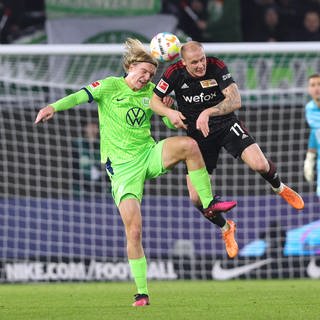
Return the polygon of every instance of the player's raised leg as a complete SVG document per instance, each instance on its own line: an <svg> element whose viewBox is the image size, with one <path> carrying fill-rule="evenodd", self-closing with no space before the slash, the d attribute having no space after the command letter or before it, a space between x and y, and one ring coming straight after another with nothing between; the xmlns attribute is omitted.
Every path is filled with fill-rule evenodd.
<svg viewBox="0 0 320 320"><path fill-rule="evenodd" d="M221 229L223 233L229 231L226 237L229 241L225 241L228 254L231 257L235 257L238 252L238 246L234 238L235 228L231 227L221 214L221 212L225 212L230 210L236 206L236 201L227 201L229 202L220 201L218 197L212 195L212 189L210 179L198 145L195 140L187 137L173 137L165 140L162 157L164 166L168 169L180 161L184 161L186 163L188 171L188 187L191 186L194 193L199 199L199 203L204 207L201 211L206 218L211 222L218 225Z"/></svg>
<svg viewBox="0 0 320 320"><path fill-rule="evenodd" d="M203 208L199 197L190 180L189 176L187 174L187 181L190 199L198 210L212 223L216 225L220 228L222 233L222 237L225 243L226 250L230 258L234 258L238 253L238 246L235 237L236 227L235 223L231 220L226 220L223 216L221 212L218 212L209 214L205 212Z"/></svg>
<svg viewBox="0 0 320 320"><path fill-rule="evenodd" d="M253 170L259 172L262 177L270 184L274 192L281 196L285 201L295 209L300 210L304 208L304 202L301 196L296 192L281 182L275 164L271 161L266 158L258 145L256 143L249 146L242 152L241 157L244 162Z"/></svg>
<svg viewBox="0 0 320 320"><path fill-rule="evenodd" d="M162 154L163 164L165 168L170 168L181 161L185 161L190 179L201 201L205 212L209 215L214 213L227 211L236 206L236 202L232 201L224 202L219 200L219 198L213 196L210 178L206 169L200 150L196 141L188 137L173 137L165 139L163 147Z"/></svg>

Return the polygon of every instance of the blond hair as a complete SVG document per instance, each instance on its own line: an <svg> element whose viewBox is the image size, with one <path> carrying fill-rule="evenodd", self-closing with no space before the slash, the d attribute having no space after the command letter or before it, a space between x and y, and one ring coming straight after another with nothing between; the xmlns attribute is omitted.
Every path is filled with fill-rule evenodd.
<svg viewBox="0 0 320 320"><path fill-rule="evenodd" d="M126 42L125 43L125 51L123 55L123 62L122 62L124 70L127 72L131 64L134 64L142 62L146 62L152 64L157 68L158 66L158 61L154 58L151 55L146 49L142 43L138 40L137 39L127 38Z"/></svg>

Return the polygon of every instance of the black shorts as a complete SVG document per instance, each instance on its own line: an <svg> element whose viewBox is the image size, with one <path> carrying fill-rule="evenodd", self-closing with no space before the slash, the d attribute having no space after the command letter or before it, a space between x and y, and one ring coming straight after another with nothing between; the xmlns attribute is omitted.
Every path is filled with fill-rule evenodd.
<svg viewBox="0 0 320 320"><path fill-rule="evenodd" d="M221 127L213 132L205 139L200 131L196 136L192 136L198 143L199 147L201 151L209 174L211 174L216 167L220 151L223 146L228 153L232 155L235 158L239 158L244 150L249 146L255 143L255 139L250 135L247 129L244 125L243 122L236 118L228 121Z"/></svg>

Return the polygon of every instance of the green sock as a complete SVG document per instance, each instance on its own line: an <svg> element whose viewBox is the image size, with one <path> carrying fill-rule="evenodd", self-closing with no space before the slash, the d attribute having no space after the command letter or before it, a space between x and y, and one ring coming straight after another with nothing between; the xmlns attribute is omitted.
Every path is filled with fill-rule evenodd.
<svg viewBox="0 0 320 320"><path fill-rule="evenodd" d="M139 294L148 294L147 283L147 263L145 255L141 258L137 259L129 259L129 263L131 270L131 272L133 277Z"/></svg>
<svg viewBox="0 0 320 320"><path fill-rule="evenodd" d="M205 167L199 169L191 171L188 172L189 176L190 179L193 186L197 192L200 198L203 208L207 208L212 200L213 198L210 180L210 178L207 171Z"/></svg>

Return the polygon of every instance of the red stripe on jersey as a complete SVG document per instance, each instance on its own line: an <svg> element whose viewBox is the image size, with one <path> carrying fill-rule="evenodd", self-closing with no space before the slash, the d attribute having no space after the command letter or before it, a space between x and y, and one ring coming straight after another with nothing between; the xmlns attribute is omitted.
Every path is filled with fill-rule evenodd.
<svg viewBox="0 0 320 320"><path fill-rule="evenodd" d="M213 64L217 66L221 69L225 67L225 63L221 60L220 60L216 58L211 57L207 58L207 63L209 64Z"/></svg>
<svg viewBox="0 0 320 320"><path fill-rule="evenodd" d="M184 66L181 61L179 61L175 63L168 67L164 74L165 77L168 78L171 76L171 75L175 70L183 68Z"/></svg>

